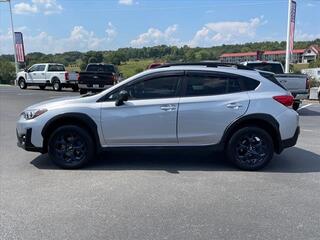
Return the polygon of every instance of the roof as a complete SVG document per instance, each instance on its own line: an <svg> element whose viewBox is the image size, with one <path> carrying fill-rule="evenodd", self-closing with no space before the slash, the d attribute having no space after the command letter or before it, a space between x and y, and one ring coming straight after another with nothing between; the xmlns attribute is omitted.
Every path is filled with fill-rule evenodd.
<svg viewBox="0 0 320 240"><path fill-rule="evenodd" d="M220 56L221 57L240 57L253 56L257 56L257 52L245 52L241 53L225 53ZM266 55L285 55L286 53L286 51L284 50L277 50L273 51L264 51L263 54ZM306 49L295 49L294 48L293 53L298 54L303 54L305 50Z"/></svg>
<svg viewBox="0 0 320 240"><path fill-rule="evenodd" d="M236 57L251 56L256 56L257 54L257 52L244 52L242 53L225 53L220 56L221 57Z"/></svg>
<svg viewBox="0 0 320 240"><path fill-rule="evenodd" d="M286 54L286 51L284 50L277 50L273 51L266 51L265 50L264 55L282 55ZM303 54L305 50L306 49L295 49L294 48L293 53L297 54L301 53L299 54Z"/></svg>
<svg viewBox="0 0 320 240"><path fill-rule="evenodd" d="M306 50L311 49L318 54L320 54L320 47L317 45L312 45L308 48L304 50Z"/></svg>

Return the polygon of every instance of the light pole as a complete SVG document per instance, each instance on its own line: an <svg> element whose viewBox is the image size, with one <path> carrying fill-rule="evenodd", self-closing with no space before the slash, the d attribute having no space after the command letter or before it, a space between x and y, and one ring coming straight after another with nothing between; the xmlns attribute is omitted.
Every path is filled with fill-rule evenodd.
<svg viewBox="0 0 320 240"><path fill-rule="evenodd" d="M0 2L8 2L9 4L10 15L11 23L12 38L13 42L14 56L15 61L15 65L16 73L18 73L18 66L16 53L15 40L15 35L13 21L12 12L11 1L9 0L0 0Z"/></svg>

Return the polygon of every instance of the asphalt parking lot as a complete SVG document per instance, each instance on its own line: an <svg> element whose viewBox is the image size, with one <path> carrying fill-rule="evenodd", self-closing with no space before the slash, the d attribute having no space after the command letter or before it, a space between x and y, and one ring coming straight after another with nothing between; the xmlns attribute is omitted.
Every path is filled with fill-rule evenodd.
<svg viewBox="0 0 320 240"><path fill-rule="evenodd" d="M320 239L320 105L316 103L304 103L303 109L299 109L300 117L301 134L297 145L276 156L268 167L258 172L245 172L234 169L221 155L202 152L151 151L145 152L137 151L108 153L85 169L77 170L61 170L52 165L47 156L23 151L16 146L15 122L19 113L27 106L46 99L78 94L71 91L54 92L50 90L42 91L36 88L23 90L14 87L0 86L0 164L0 239L190 239Z"/></svg>

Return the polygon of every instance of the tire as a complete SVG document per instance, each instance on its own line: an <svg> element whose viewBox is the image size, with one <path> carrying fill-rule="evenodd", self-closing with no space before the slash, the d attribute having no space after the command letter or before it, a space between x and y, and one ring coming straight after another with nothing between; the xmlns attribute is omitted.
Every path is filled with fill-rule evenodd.
<svg viewBox="0 0 320 240"><path fill-rule="evenodd" d="M88 91L84 89L80 89L80 95L86 94L87 92Z"/></svg>
<svg viewBox="0 0 320 240"><path fill-rule="evenodd" d="M299 109L300 103L293 103L293 107L292 105L293 110L297 111Z"/></svg>
<svg viewBox="0 0 320 240"><path fill-rule="evenodd" d="M52 162L58 166L65 169L77 169L82 167L88 163L89 161L93 160L95 154L94 145L93 141L88 132L77 126L73 125L68 125L57 128L51 135L48 142L48 154Z"/></svg>
<svg viewBox="0 0 320 240"><path fill-rule="evenodd" d="M74 85L73 87L72 85L72 90L75 92L77 92L79 89L78 85Z"/></svg>
<svg viewBox="0 0 320 240"><path fill-rule="evenodd" d="M39 85L39 87L42 91L43 90L46 88L46 85Z"/></svg>
<svg viewBox="0 0 320 240"><path fill-rule="evenodd" d="M21 90L22 89L26 89L27 88L27 84L24 78L20 78L18 82L18 84Z"/></svg>
<svg viewBox="0 0 320 240"><path fill-rule="evenodd" d="M55 77L52 81L52 86L54 91L61 91L62 87L60 80L56 78Z"/></svg>
<svg viewBox="0 0 320 240"><path fill-rule="evenodd" d="M258 127L251 126L253 127L245 127L235 132L230 139L226 148L227 152L227 157L234 165L240 169L250 171L262 169L264 167L269 163L273 156L274 150L274 145L271 136L264 130Z"/></svg>

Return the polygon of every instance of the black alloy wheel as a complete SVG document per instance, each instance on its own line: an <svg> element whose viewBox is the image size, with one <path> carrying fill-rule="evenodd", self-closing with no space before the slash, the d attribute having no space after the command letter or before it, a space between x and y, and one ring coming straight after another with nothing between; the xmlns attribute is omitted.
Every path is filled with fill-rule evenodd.
<svg viewBox="0 0 320 240"><path fill-rule="evenodd" d="M93 142L89 134L84 130L78 126L68 125L59 128L51 135L48 146L48 152L51 159L55 164L63 168L70 169L80 168L93 159L94 155L94 147Z"/></svg>
<svg viewBox="0 0 320 240"><path fill-rule="evenodd" d="M228 159L232 161L238 168L245 170L257 170L262 168L267 165L273 156L274 148L272 139L268 133L264 130L260 128L256 127L246 127L239 130L231 137L227 148L228 154L227 152Z"/></svg>

